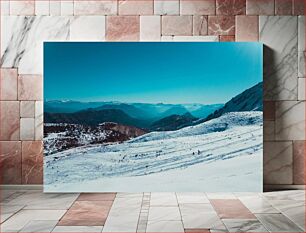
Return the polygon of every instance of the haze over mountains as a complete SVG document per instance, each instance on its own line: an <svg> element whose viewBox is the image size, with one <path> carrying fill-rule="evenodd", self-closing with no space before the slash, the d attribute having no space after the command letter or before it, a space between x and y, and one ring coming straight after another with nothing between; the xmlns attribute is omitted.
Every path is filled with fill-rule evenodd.
<svg viewBox="0 0 306 233"><path fill-rule="evenodd" d="M143 103L100 102L56 101L45 101L45 113L44 115L46 123L60 123L93 125L98 125L104 122L114 122L119 124L141 128L150 131L163 131L176 130L187 126L196 124L219 117L225 113L231 112L254 111L262 111L262 82L261 82L237 95L224 104L214 104L210 105L198 104L167 104L159 103L155 104Z"/></svg>

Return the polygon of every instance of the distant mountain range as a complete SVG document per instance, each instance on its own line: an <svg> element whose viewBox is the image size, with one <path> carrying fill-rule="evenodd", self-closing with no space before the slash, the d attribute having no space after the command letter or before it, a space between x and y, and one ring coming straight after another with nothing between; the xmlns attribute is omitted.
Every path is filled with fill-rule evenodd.
<svg viewBox="0 0 306 233"><path fill-rule="evenodd" d="M66 101L45 101L45 110L44 117L46 123L60 123L93 125L98 125L104 122L113 122L124 125L132 126L150 131L168 131L180 129L187 126L194 125L219 117L224 114L230 112L257 111L262 111L262 82L237 95L225 104L204 105L202 104L166 104L160 103L156 104L138 103L104 102L88 102Z"/></svg>

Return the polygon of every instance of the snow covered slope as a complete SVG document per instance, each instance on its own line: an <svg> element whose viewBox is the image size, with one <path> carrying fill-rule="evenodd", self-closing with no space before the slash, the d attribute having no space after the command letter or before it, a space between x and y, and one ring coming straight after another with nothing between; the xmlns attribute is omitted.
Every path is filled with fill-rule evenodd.
<svg viewBox="0 0 306 233"><path fill-rule="evenodd" d="M220 117L195 126L187 127L176 131L166 132L153 132L120 144L88 146L76 148L51 155L45 158L45 191L50 192L62 191L66 192L91 191L128 191L132 192L141 191L262 191L262 112L252 111L250 112L236 112L228 113Z"/></svg>

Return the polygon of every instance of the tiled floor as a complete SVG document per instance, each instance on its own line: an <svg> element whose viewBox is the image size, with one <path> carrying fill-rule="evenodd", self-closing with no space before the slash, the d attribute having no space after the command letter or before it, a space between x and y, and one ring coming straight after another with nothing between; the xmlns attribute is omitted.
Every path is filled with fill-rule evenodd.
<svg viewBox="0 0 306 233"><path fill-rule="evenodd" d="M135 232L171 232L184 233L225 232L305 232L305 191L289 191L261 193L110 193L88 194L44 194L38 190L1 190L1 232Z"/></svg>

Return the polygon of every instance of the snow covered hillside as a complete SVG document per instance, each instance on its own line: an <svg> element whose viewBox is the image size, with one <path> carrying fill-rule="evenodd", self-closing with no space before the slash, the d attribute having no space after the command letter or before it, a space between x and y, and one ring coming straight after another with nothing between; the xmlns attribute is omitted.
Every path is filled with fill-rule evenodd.
<svg viewBox="0 0 306 233"><path fill-rule="evenodd" d="M95 145L80 147L53 154L45 157L45 191L50 192L62 191L66 192L91 191L128 191L132 192L139 191L223 191L228 187L227 191L261 191L262 187L262 112L252 111L248 112L238 112L226 113L220 117L195 126L186 127L177 131L159 132L154 132L143 135L126 142L107 145Z"/></svg>

